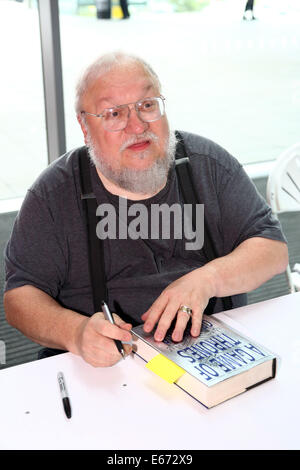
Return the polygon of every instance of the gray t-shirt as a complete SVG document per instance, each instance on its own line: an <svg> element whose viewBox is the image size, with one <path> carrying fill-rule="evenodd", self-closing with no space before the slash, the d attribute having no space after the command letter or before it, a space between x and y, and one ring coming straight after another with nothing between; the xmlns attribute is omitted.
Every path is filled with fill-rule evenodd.
<svg viewBox="0 0 300 470"><path fill-rule="evenodd" d="M94 313L88 263L87 236L80 196L79 151L75 149L58 159L46 169L28 191L21 209L16 219L12 234L5 251L6 269L6 290L30 284L44 291L65 307L87 315ZM257 236L276 240L285 241L278 222L273 217L269 208L237 160L216 144L199 136L182 132L192 167L194 183L205 212L215 248L219 256L226 255L246 239ZM140 324L140 317L151 305L166 286L183 275L207 262L202 250L186 250L186 239L126 239L107 239L103 241L109 306L111 310ZM174 167L172 167L166 186L154 197L141 201L127 201L128 206L139 203L150 209L152 204L182 204L182 198ZM119 198L107 192L97 174L96 170L92 165L92 185L98 204L108 203L114 205L118 214ZM238 306L245 303L245 297L233 295L233 305ZM215 311L219 311L223 308L218 302Z"/></svg>

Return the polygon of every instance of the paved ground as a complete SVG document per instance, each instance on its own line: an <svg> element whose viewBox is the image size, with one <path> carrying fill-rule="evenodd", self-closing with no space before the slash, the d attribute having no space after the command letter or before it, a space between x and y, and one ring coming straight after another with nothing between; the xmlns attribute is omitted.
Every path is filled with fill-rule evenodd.
<svg viewBox="0 0 300 470"><path fill-rule="evenodd" d="M210 7L198 13L164 13L152 10L135 12L129 20L96 20L95 18L61 15L61 32L68 150L82 143L80 131L73 112L73 99L74 79L84 65L97 55L116 48L140 54L150 62L160 75L167 100L168 113L172 126L202 134L220 143L244 163L273 159L285 148L299 140L300 94L300 6L296 0L256 0L258 21L246 22L241 20L244 0L213 0ZM0 43L5 46L2 56L0 128L1 150L0 199L22 196L30 184L46 165L46 139L44 119L42 77L37 12L17 2L2 0L0 4Z"/></svg>

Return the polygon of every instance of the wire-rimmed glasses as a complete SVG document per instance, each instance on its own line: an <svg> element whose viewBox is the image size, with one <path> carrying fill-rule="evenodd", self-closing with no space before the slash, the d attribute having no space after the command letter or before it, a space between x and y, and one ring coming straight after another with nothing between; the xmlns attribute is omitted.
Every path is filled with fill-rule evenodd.
<svg viewBox="0 0 300 470"><path fill-rule="evenodd" d="M164 115L165 111L164 97L161 94L160 96L147 98L135 102L104 109L100 114L89 113L89 112L82 110L80 114L85 114L94 116L100 118L103 126L105 130L114 132L122 130L126 128L131 111L129 106L133 105L140 120L147 123L157 121Z"/></svg>

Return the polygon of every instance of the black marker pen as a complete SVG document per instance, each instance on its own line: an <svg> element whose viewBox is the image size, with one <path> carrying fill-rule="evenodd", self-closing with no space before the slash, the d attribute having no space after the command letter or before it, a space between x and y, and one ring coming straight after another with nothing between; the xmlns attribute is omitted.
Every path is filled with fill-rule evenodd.
<svg viewBox="0 0 300 470"><path fill-rule="evenodd" d="M57 376L60 390L63 404L64 410L67 417L67 418L71 418L71 407L70 402L66 388L65 383L64 377L62 372L59 372Z"/></svg>

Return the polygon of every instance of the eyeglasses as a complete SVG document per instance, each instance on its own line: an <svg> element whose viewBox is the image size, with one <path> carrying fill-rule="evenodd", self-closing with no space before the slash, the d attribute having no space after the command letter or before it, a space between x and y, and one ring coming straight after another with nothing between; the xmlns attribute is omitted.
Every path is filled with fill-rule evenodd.
<svg viewBox="0 0 300 470"><path fill-rule="evenodd" d="M114 132L122 130L126 128L131 111L130 107L128 106L133 105L140 120L147 123L157 121L164 115L165 111L164 97L160 95L159 97L146 98L136 102L117 106L110 108L104 109L101 114L94 114L82 110L81 114L91 115L102 119L102 124L105 130Z"/></svg>

